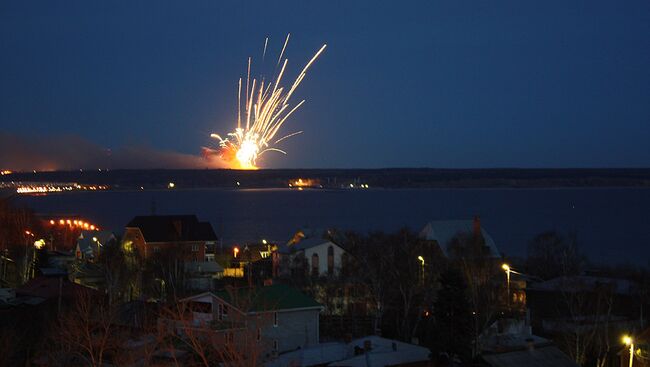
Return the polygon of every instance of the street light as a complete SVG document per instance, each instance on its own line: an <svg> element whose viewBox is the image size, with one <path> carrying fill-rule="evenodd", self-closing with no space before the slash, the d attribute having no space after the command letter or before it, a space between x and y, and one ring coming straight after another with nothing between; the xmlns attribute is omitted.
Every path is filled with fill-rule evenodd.
<svg viewBox="0 0 650 367"><path fill-rule="evenodd" d="M510 277L511 269L509 265L505 263L503 264L502 265L502 269L504 270L506 274L507 284L507 307L510 308Z"/></svg>
<svg viewBox="0 0 650 367"><path fill-rule="evenodd" d="M97 243L98 244L97 251L97 257L99 257L100 253L100 247L102 247L103 246L101 242L99 241L97 237L92 237L92 241Z"/></svg>
<svg viewBox="0 0 650 367"><path fill-rule="evenodd" d="M421 262L421 275L422 283L424 283L425 270L424 272L425 261L423 257L419 255L417 259Z"/></svg>
<svg viewBox="0 0 650 367"><path fill-rule="evenodd" d="M629 355L630 353L629 360L629 367L633 367L634 351L634 341L632 337L628 335L624 335L622 339L623 343L628 346L629 346Z"/></svg>

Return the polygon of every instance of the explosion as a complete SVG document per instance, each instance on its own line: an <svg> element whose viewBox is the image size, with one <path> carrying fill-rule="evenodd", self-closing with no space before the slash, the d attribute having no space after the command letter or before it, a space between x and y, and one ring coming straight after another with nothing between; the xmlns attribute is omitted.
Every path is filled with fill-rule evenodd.
<svg viewBox="0 0 650 367"><path fill-rule="evenodd" d="M303 100L292 107L290 103L291 96L303 80L308 69L325 49L327 45L323 45L306 65L288 90L280 84L289 59L282 59L289 40L290 34L288 34L276 65L276 70L282 65L274 81L268 82L262 77L258 80L250 78L251 70L251 57L248 58L248 68L245 87L244 112L242 117L242 78L239 79L238 88L238 112L236 129L224 138L217 134L211 134L211 137L219 140L219 150L215 151L206 149L205 154L216 154L231 164L233 168L246 169L257 169L256 160L263 154L272 150L286 155L284 150L273 147L283 140L303 132L298 131L285 135L278 139L274 139L283 124L306 100ZM266 37L262 59L264 59L268 42Z"/></svg>

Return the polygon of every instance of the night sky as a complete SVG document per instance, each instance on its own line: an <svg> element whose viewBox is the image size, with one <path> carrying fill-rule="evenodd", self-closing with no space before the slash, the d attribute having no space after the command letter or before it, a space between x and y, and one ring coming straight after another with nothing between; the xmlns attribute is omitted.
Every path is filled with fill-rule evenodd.
<svg viewBox="0 0 650 367"><path fill-rule="evenodd" d="M646 0L606 1L428 1L412 2L292 1L193 1L189 2L5 1L0 2L0 147L0 166L26 168L48 154L53 168L131 164L147 167L193 166L202 146L214 145L210 132L227 133L236 121L237 79L245 73L247 56L254 57L253 75L271 71L286 34L290 32L288 76L294 77L324 42L329 46L312 68L295 96L308 102L285 124L285 133L303 129L306 133L284 142L288 157L269 152L259 163L265 167L323 168L328 167L650 167L650 2ZM260 64L264 38L270 37L266 66ZM116 160L108 163L101 155L109 148Z"/></svg>

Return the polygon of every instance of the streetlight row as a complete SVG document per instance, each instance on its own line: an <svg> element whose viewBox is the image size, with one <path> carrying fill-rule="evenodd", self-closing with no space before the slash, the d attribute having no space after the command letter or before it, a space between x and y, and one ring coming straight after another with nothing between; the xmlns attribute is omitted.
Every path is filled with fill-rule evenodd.
<svg viewBox="0 0 650 367"><path fill-rule="evenodd" d="M53 219L52 218L49 222L50 225L67 225L71 227L76 227L84 229L95 230L99 230L99 227L92 224L88 222L86 222L82 220L60 219L57 221Z"/></svg>

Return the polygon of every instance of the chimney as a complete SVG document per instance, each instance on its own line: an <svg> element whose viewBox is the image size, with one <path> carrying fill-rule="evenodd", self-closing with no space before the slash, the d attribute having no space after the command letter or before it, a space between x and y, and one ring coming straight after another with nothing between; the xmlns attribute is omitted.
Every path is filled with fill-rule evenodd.
<svg viewBox="0 0 650 367"><path fill-rule="evenodd" d="M372 344L371 340L364 340L364 352L367 353L371 351L372 349Z"/></svg>
<svg viewBox="0 0 650 367"><path fill-rule="evenodd" d="M534 339L530 338L526 338L528 339L525 339L526 345L526 349L529 351L533 351L535 350Z"/></svg>
<svg viewBox="0 0 650 367"><path fill-rule="evenodd" d="M182 224L181 220L177 220L179 219L173 221L173 225L175 230L179 237L182 233Z"/></svg>
<svg viewBox="0 0 650 367"><path fill-rule="evenodd" d="M474 216L473 223L473 233L476 237L477 236L481 235L481 223L480 218L477 214L477 216Z"/></svg>

